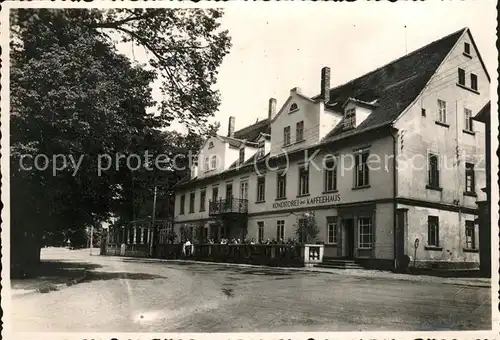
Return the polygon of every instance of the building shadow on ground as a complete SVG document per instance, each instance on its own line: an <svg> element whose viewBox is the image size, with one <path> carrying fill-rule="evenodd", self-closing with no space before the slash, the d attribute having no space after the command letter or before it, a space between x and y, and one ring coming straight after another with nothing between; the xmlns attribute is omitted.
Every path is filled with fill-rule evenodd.
<svg viewBox="0 0 500 340"><path fill-rule="evenodd" d="M85 279L81 282L99 281L104 280L127 279L128 280L145 280L160 279L167 277L159 275L144 273L140 273L118 272L112 272L94 271L90 271L86 273Z"/></svg>
<svg viewBox="0 0 500 340"><path fill-rule="evenodd" d="M67 283L82 277L84 272L102 267L101 265L85 262L46 261L42 261L38 266L31 271L29 275L22 277L16 277L11 279L11 289L24 289L26 290L35 289L43 290L50 286L52 286Z"/></svg>
<svg viewBox="0 0 500 340"><path fill-rule="evenodd" d="M448 270L426 269L414 269L409 271L405 274L423 276L428 276L448 278L486 278L487 276L482 273L478 270L473 269L469 270Z"/></svg>
<svg viewBox="0 0 500 340"><path fill-rule="evenodd" d="M32 275L21 278L11 278L11 288L14 290L36 290L42 293L46 293L58 290L62 287L66 286L70 286L82 283L94 281L122 279L137 280L149 280L159 278L164 278L163 276L144 273L110 272L95 270L103 267L98 264L82 262L46 261L42 261L38 267L32 273Z"/></svg>

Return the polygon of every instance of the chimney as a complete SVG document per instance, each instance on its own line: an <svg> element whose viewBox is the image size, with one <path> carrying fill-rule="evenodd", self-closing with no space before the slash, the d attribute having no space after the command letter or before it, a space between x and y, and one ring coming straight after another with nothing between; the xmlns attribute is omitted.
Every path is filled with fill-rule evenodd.
<svg viewBox="0 0 500 340"><path fill-rule="evenodd" d="M234 137L235 123L235 118L234 116L230 116L229 118L228 129L228 137Z"/></svg>
<svg viewBox="0 0 500 340"><path fill-rule="evenodd" d="M302 93L300 87L294 87L296 88L292 88L290 91L290 96L292 96L296 94L300 94Z"/></svg>
<svg viewBox="0 0 500 340"><path fill-rule="evenodd" d="M277 102L275 98L270 98L269 101L268 113L268 117L269 121L275 116L276 112L276 104Z"/></svg>
<svg viewBox="0 0 500 340"><path fill-rule="evenodd" d="M323 67L321 71L321 98L325 101L323 102L328 103L330 99L330 68L328 67Z"/></svg>

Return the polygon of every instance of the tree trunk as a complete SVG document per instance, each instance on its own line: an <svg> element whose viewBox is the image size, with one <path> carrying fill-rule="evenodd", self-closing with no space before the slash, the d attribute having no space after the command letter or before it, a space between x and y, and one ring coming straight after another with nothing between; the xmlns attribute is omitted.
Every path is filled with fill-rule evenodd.
<svg viewBox="0 0 500 340"><path fill-rule="evenodd" d="M41 235L30 226L18 224L11 228L11 261L11 278L24 278L36 275L36 271L40 263L42 242L41 241Z"/></svg>

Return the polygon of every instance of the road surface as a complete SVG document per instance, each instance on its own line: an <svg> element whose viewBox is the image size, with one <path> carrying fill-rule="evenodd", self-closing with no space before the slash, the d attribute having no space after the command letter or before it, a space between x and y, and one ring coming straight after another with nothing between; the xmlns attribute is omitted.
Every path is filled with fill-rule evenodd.
<svg viewBox="0 0 500 340"><path fill-rule="evenodd" d="M88 250L50 249L41 255L47 260L62 259L71 263L72 268L80 266L89 269L87 278L84 282L56 291L12 297L12 322L14 331L24 332L37 331L58 332L210 332L328 331L469 330L491 330L491 297L489 288L460 286L448 284L414 282L383 278L365 278L346 275L219 265L166 263L114 257L90 256Z"/></svg>

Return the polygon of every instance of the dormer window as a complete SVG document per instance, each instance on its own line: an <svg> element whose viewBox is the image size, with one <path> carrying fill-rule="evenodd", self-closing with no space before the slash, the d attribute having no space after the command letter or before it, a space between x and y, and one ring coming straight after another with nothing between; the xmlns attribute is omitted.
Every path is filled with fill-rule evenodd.
<svg viewBox="0 0 500 340"><path fill-rule="evenodd" d="M355 128L356 118L356 109L354 108L350 108L345 111L344 124L344 129L350 129Z"/></svg>
<svg viewBox="0 0 500 340"><path fill-rule="evenodd" d="M290 105L289 112L292 112L298 110L298 105L295 103L293 103Z"/></svg>
<svg viewBox="0 0 500 340"><path fill-rule="evenodd" d="M245 149L243 148L242 147L239 151L239 163L242 164L244 162L245 158Z"/></svg>
<svg viewBox="0 0 500 340"><path fill-rule="evenodd" d="M258 144L258 153L257 157L259 158L264 157L265 153L265 141L260 141Z"/></svg>

